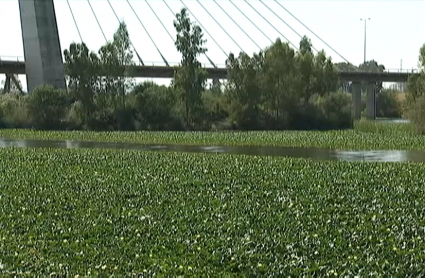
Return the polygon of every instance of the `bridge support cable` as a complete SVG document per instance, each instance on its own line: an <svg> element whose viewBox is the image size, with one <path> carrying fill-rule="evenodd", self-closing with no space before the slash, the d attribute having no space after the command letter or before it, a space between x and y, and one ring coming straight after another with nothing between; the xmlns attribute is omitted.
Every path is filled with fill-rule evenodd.
<svg viewBox="0 0 425 278"><path fill-rule="evenodd" d="M228 16L226 17L229 17L242 32L261 50L262 49L251 37L235 20L224 10L220 4L218 4L216 0L213 0L216 5Z"/></svg>
<svg viewBox="0 0 425 278"><path fill-rule="evenodd" d="M74 16L74 15L73 11L69 2L69 0L67 0L67 3L72 17L76 28L81 41L82 43L83 41L78 25Z"/></svg>
<svg viewBox="0 0 425 278"><path fill-rule="evenodd" d="M204 54L210 63L214 68L218 68L217 67L215 64L209 57L205 52ZM171 8L169 6L165 1L165 0L164 1L164 2L167 6L170 11L173 15L173 16L175 15ZM176 43L175 39L171 36L172 39L174 43Z"/></svg>
<svg viewBox="0 0 425 278"><path fill-rule="evenodd" d="M350 64L350 62L346 59L339 53L328 44L325 41L309 28L300 20L287 9L281 4L280 5L279 1L275 0L276 3L288 13L302 25L315 36L322 42L327 46L339 56L346 62Z"/></svg>
<svg viewBox="0 0 425 278"><path fill-rule="evenodd" d="M129 1L130 0L126 0L128 4L137 18L140 23L149 37L151 41L157 50L161 57L165 63L167 67L170 67L168 62L162 54L158 47L157 46L155 42L152 38L150 34L147 29L146 29L144 25L135 11L133 7Z"/></svg>
<svg viewBox="0 0 425 278"><path fill-rule="evenodd" d="M210 37L214 42L217 45L227 58L229 57L229 56L220 45L208 31L196 17L185 4L182 0L180 0L180 1L189 12L194 18L200 26ZM166 2L165 0L162 1L167 5L167 6L171 12L175 15L174 13ZM215 65L212 61L208 58L209 61L214 65Z"/></svg>
<svg viewBox="0 0 425 278"><path fill-rule="evenodd" d="M218 25L227 35L239 48L242 52L245 52L239 44L234 40L232 36L229 35L229 34L222 26L211 14L204 6L199 0L197 0L197 2L209 15ZM183 1L181 0L180 0L181 2Z"/></svg>
<svg viewBox="0 0 425 278"><path fill-rule="evenodd" d="M146 4L148 5L150 9L158 20L164 29L172 40L175 41L173 37L166 27L165 26L162 21L158 16L147 0L145 0Z"/></svg>
<svg viewBox="0 0 425 278"><path fill-rule="evenodd" d="M87 0L88 3L95 18L100 29L105 40L106 43L107 41L107 39L104 32L102 27L101 26L99 21L93 8L90 2L90 0Z"/></svg>
<svg viewBox="0 0 425 278"><path fill-rule="evenodd" d="M267 5L261 0L259 0L263 5L277 17L296 34L301 38L304 37L300 34L285 21L283 20L281 16L280 16ZM316 48L315 49L313 45L312 48L317 52L319 52Z"/></svg>
<svg viewBox="0 0 425 278"><path fill-rule="evenodd" d="M260 13L250 4L249 4L247 0L244 0L244 2L250 6L257 14L261 17L271 26L280 34L283 38L297 50L298 50L298 47L295 45L287 38L272 24Z"/></svg>
<svg viewBox="0 0 425 278"><path fill-rule="evenodd" d="M256 24L241 10L238 6L234 4L232 0L229 0L230 3L244 16L247 20L251 22L251 24L255 26L257 30L258 30L268 39L269 39L270 42L273 43L273 40L264 33L264 31L259 28L257 24Z"/></svg>
<svg viewBox="0 0 425 278"><path fill-rule="evenodd" d="M129 40L130 44L135 52L137 57L139 61L142 65L142 66L146 66L145 65L137 50L134 46L130 38ZM115 10L110 2L110 0L107 0L107 1L113 12L116 18L120 25L121 22L118 16L115 11Z"/></svg>

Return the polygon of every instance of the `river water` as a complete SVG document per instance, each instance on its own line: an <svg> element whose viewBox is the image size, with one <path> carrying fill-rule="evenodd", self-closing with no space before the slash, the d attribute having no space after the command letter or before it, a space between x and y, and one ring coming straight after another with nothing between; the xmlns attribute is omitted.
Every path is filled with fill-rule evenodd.
<svg viewBox="0 0 425 278"><path fill-rule="evenodd" d="M133 150L156 151L188 152L193 153L220 153L249 155L268 156L276 156L300 158L307 158L317 160L348 161L383 162L425 162L425 151L419 151L376 150L370 151L355 151L339 150L319 148L281 147L259 146L201 146L179 145L148 145L128 143L85 142L75 141L39 140L28 140L0 139L0 147L41 148L56 148L79 149L114 149Z"/></svg>

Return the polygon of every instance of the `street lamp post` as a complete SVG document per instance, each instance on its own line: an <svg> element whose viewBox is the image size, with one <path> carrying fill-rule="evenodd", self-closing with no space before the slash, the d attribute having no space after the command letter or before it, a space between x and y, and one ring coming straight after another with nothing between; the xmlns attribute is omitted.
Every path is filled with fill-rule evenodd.
<svg viewBox="0 0 425 278"><path fill-rule="evenodd" d="M366 18L364 19L362 18L359 20L364 21L365 25L364 30L364 63L366 63L366 31L367 21L371 19L370 18Z"/></svg>

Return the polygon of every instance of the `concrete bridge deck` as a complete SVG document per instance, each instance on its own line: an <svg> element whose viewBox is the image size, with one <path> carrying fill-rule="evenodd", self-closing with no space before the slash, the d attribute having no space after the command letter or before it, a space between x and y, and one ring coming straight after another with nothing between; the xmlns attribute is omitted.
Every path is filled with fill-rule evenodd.
<svg viewBox="0 0 425 278"><path fill-rule="evenodd" d="M407 82L410 75L416 75L416 72L383 72L379 73L363 72L339 72L340 81L367 82ZM130 74L131 77L149 78L174 78L174 72L177 67L155 66L134 66ZM25 62L17 61L0 61L0 74L25 74ZM207 67L208 77L210 79L227 79L227 68L215 68Z"/></svg>

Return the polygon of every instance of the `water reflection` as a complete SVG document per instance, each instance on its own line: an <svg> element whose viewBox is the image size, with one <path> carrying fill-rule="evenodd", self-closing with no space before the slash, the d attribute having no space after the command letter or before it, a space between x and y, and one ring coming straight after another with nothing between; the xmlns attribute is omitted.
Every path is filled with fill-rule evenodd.
<svg viewBox="0 0 425 278"><path fill-rule="evenodd" d="M360 151L353 151L337 150L317 148L301 148L283 147L253 146L246 147L240 146L200 146L178 145L147 145L127 143L86 142L74 141L33 140L24 140L0 139L0 147L38 148L56 148L79 149L121 149L136 150L159 151L191 152L194 153L221 153L250 155L269 156L280 156L300 158L308 158L316 160L355 161L380 162L425 162L425 151L408 151L386 150Z"/></svg>

